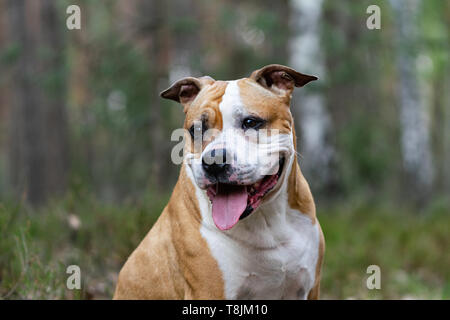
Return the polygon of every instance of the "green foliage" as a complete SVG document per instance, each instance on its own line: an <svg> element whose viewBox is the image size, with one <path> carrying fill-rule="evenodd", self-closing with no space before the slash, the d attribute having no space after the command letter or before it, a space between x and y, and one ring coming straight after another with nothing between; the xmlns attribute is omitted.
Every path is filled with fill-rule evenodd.
<svg viewBox="0 0 450 320"><path fill-rule="evenodd" d="M21 45L17 43L12 43L1 50L0 51L0 66L6 66L15 62L20 56L20 55L23 50Z"/></svg>
<svg viewBox="0 0 450 320"><path fill-rule="evenodd" d="M150 100L150 77L148 64L142 53L136 50L131 50L128 43L117 41L110 41L105 39L104 43L98 47L98 59L92 62L92 76L89 80L89 88L95 95L85 119L73 127L73 144L72 155L74 160L72 170L72 179L93 187L93 190L101 190L106 185L127 186L126 189L120 189L114 190L114 197L120 197L124 194L131 195L146 188L150 174L150 156L151 148L149 136L150 129L149 124L151 107ZM94 155L94 159L87 159L85 154L78 151L86 149L86 141L90 141L90 150ZM85 161L91 161L90 165Z"/></svg>
<svg viewBox="0 0 450 320"><path fill-rule="evenodd" d="M383 180L391 174L390 166L391 161L387 155L390 151L391 145L384 142L389 138L383 133L373 128L376 124L365 116L361 116L353 118L347 126L346 130L342 131L338 138L341 141L342 145L347 151L345 158L341 159L341 165L343 185L349 193L355 192L355 185L358 188L366 188L370 191L375 191L374 188L378 188L383 184Z"/></svg>
<svg viewBox="0 0 450 320"><path fill-rule="evenodd" d="M87 197L81 199L74 195L66 197L66 199L37 210L22 205L0 204L0 231L2 235L0 246L0 298L39 299L110 298L113 292L118 270L132 251L148 231L161 212L167 197L154 197L150 195L138 203L130 203L119 206L101 204ZM66 268L73 264L81 267L82 290L66 290Z"/></svg>
<svg viewBox="0 0 450 320"><path fill-rule="evenodd" d="M450 225L450 206L441 211L432 209L425 215L419 216L413 213L397 208L381 208L377 206L364 205L357 207L353 202L352 205L319 212L319 217L326 240L326 251L321 289L324 298L332 298L345 299L351 298L364 299L405 299L409 298L428 299L441 299L448 295L448 279L450 279L450 258L446 253L450 244L448 229ZM381 268L381 290L368 290L366 286L367 275L366 268L373 263Z"/></svg>

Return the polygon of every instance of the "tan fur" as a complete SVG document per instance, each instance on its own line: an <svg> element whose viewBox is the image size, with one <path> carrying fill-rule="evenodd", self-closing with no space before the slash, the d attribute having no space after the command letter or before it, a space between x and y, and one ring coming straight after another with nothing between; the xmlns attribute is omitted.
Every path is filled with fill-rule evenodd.
<svg viewBox="0 0 450 320"><path fill-rule="evenodd" d="M313 300L319 299L320 291L320 285L321 271L323 263L323 259L325 252L325 242L323 233L319 223L316 217L316 210L314 200L308 184L302 173L296 157L295 157L294 163L289 176L288 187L288 203L291 208L307 215L312 219L314 223L318 223L320 235L319 248L319 254L316 269L315 283L308 295L308 299ZM295 150L297 150L297 144L295 132L293 128L294 144Z"/></svg>
<svg viewBox="0 0 450 320"><path fill-rule="evenodd" d="M224 285L217 263L212 257L206 242L199 233L200 223L200 211L194 193L194 188L185 173L183 167L180 174L180 178L175 188L169 203L153 227L129 258L120 273L114 299L224 299Z"/></svg>
<svg viewBox="0 0 450 320"><path fill-rule="evenodd" d="M194 121L199 121L203 117L207 117L207 125L208 129L222 130L223 126L223 122L221 113L219 109L219 106L226 89L227 83L223 81L215 81L214 83L204 88L192 102L186 110L185 108L186 115L184 127L187 131L193 125ZM194 152L194 146L188 132L186 138L186 149L190 152ZM203 139L202 151L213 138L214 137L210 137L210 139Z"/></svg>
<svg viewBox="0 0 450 320"><path fill-rule="evenodd" d="M255 115L267 120L267 125L263 128L268 129L277 129L282 134L288 134L291 132L292 124L292 116L289 108L290 94L278 95L264 88L253 80L251 79L243 79L238 82L242 101L248 110Z"/></svg>

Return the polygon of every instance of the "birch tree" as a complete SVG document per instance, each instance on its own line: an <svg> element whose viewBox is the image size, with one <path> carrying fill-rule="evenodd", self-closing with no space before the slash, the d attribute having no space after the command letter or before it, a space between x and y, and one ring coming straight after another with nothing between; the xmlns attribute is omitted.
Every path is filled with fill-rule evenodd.
<svg viewBox="0 0 450 320"><path fill-rule="evenodd" d="M330 167L334 151L327 139L331 124L330 118L325 107L322 94L317 91L312 91L306 88L302 90L296 90L294 94L294 103L299 106L299 111L294 105L294 114L301 130L296 134L299 138L298 145L301 155L300 160L306 174L314 177L314 184L319 187L326 185L330 177ZM291 0L292 14L291 27L293 31L290 48L290 65L301 72L316 75L322 82L325 77L325 67L320 48L320 23L323 0L312 1Z"/></svg>
<svg viewBox="0 0 450 320"><path fill-rule="evenodd" d="M433 172L427 115L418 82L418 77L416 65L418 50L418 41L417 18L420 2L420 0L389 0L394 13L394 18L396 25L395 31L396 53L396 61L398 72L398 79L401 137L401 146L403 165L407 179L407 185L413 187L416 193L426 197L430 191L433 180Z"/></svg>

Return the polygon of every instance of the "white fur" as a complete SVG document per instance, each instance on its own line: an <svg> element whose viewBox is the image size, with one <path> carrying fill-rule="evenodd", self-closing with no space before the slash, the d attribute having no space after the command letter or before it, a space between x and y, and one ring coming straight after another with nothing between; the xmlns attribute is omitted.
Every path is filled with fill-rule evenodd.
<svg viewBox="0 0 450 320"><path fill-rule="evenodd" d="M233 127L234 121L237 114L244 112L243 108L243 104L240 96L238 83L239 79L234 81L229 81L227 85L226 89L221 102L219 106L220 111L222 115L223 123L223 131Z"/></svg>

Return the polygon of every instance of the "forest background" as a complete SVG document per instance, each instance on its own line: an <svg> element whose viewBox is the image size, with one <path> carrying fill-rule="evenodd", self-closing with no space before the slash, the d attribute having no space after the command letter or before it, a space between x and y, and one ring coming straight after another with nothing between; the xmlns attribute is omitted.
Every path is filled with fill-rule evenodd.
<svg viewBox="0 0 450 320"><path fill-rule="evenodd" d="M302 72L318 76L320 80L295 91L292 108L296 124L301 167L312 189L327 244L322 285L322 298L347 299L450 298L450 103L450 1L398 0L385 1L287 0L275 1L139 0L0 0L0 299L105 299L111 298L119 269L160 214L177 179L179 168L170 161L170 151L177 142L170 140L171 131L182 127L184 114L178 104L158 98L158 93L183 76L209 75L216 79L230 80L247 76L254 70L271 63L288 65ZM79 265L82 276L81 290L68 290L66 268L70 265ZM366 285L368 265L380 265L382 289L370 291ZM66 27L67 7L74 4L81 8L81 30L70 30ZM380 6L381 28L372 30L366 26L369 5Z"/></svg>

